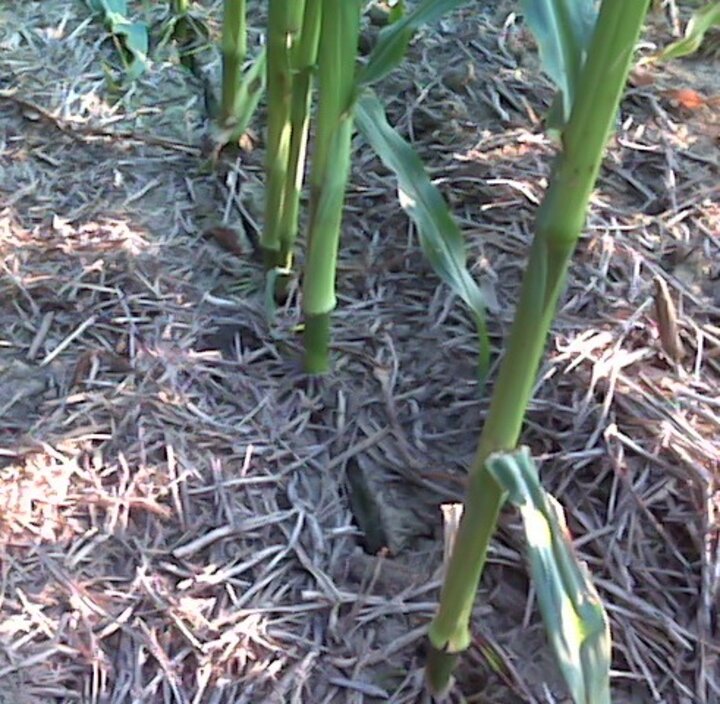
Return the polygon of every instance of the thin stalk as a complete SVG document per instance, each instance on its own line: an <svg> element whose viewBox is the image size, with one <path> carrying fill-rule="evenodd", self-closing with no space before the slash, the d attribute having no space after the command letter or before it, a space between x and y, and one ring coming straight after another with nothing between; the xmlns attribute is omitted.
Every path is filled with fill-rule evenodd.
<svg viewBox="0 0 720 704"><path fill-rule="evenodd" d="M310 182L310 219L303 293L303 308L305 319L305 368L308 373L322 373L329 367L329 317L336 304L335 288L336 264L345 191L349 172L355 90L355 72L360 22L361 0L322 0L322 15L318 54L318 100L316 136Z"/></svg>
<svg viewBox="0 0 720 704"><path fill-rule="evenodd" d="M176 17L186 15L189 9L190 0L172 0L172 8L173 12Z"/></svg>
<svg viewBox="0 0 720 704"><path fill-rule="evenodd" d="M585 222L588 204L630 68L633 53L647 9L647 3L622 0L603 0L590 48L569 122L563 134L562 150L555 162L549 188L537 215L535 235L508 344L470 473L464 512L447 569L438 612L429 629L430 649L426 671L429 686L435 693L447 689L456 656L470 645L471 637L469 625L474 600L502 499L502 492L485 467L485 462L491 452L514 449L517 444L559 295L563 289L566 271Z"/></svg>
<svg viewBox="0 0 720 704"><path fill-rule="evenodd" d="M302 26L304 0L270 0L268 16L268 46L266 75L267 80L268 120L266 164L266 193L264 229L261 243L267 267L274 268L284 264L280 256L280 237L279 226L284 209L284 197L288 172L291 138L291 115L294 75L293 59Z"/></svg>
<svg viewBox="0 0 720 704"><path fill-rule="evenodd" d="M279 225L280 259L286 272L291 270L294 244L297 236L300 193L302 188L306 157L311 99L313 79L316 67L321 21L322 0L306 0L302 34L292 61L294 76L290 114L291 128L291 136L282 215ZM284 288L282 279L279 288Z"/></svg>
<svg viewBox="0 0 720 704"><path fill-rule="evenodd" d="M247 52L246 0L225 0L222 33L222 94L220 114L221 127L226 127L233 118L238 107L238 93L242 68Z"/></svg>

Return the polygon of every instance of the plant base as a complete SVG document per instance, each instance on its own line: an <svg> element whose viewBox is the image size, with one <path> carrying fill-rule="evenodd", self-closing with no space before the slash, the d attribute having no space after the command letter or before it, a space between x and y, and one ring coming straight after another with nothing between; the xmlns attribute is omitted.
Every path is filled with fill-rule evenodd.
<svg viewBox="0 0 720 704"><path fill-rule="evenodd" d="M444 696L447 692L452 684L452 674L458 657L458 653L450 653L446 651L437 649L430 642L428 645L428 656L425 671L426 681L429 689L432 694L439 697Z"/></svg>
<svg viewBox="0 0 720 704"><path fill-rule="evenodd" d="M317 315L307 315L305 320L304 339L305 352L304 369L309 374L321 374L327 372L329 368L330 313Z"/></svg>

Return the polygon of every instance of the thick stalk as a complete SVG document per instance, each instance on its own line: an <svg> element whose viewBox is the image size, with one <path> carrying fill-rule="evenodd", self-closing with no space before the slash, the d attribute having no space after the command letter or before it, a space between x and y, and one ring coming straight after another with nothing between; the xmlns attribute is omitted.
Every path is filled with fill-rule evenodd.
<svg viewBox="0 0 720 704"><path fill-rule="evenodd" d="M241 69L246 57L247 47L246 4L245 0L225 0L222 33L222 95L220 117L221 127L227 127L228 123L232 120L237 108Z"/></svg>
<svg viewBox="0 0 720 704"><path fill-rule="evenodd" d="M473 604L502 499L501 490L486 470L485 462L490 452L515 449L558 299L564 285L565 273L585 221L588 203L629 71L633 53L647 8L647 3L622 0L603 0L590 48L569 122L563 134L562 150L555 162L549 188L538 212L534 239L509 340L469 478L464 512L449 562L438 612L429 629L430 650L426 672L430 688L437 693L446 689L452 670L454 657L469 646L471 639L469 625Z"/></svg>
<svg viewBox="0 0 720 704"><path fill-rule="evenodd" d="M267 134L265 219L261 244L268 269L283 265L280 256L280 239L279 226L284 208L284 197L288 171L291 137L291 111L294 79L293 60L302 25L304 0L270 0L268 16L267 90L268 108L268 129Z"/></svg>
<svg viewBox="0 0 720 704"><path fill-rule="evenodd" d="M305 370L310 373L321 373L329 367L329 333L317 333L329 329L329 316L336 305L335 287L336 265L345 190L349 172L355 89L355 69L360 21L361 0L322 0L322 15L318 54L318 101L316 137L311 174L309 235L303 290L303 307L306 323L305 346Z"/></svg>
<svg viewBox="0 0 720 704"><path fill-rule="evenodd" d="M286 271L291 270L293 250L297 234L300 192L302 188L305 165L313 78L316 66L321 19L322 0L306 0L302 33L293 62L294 77L290 115L291 127L291 137L284 197L283 210L279 226L280 258Z"/></svg>

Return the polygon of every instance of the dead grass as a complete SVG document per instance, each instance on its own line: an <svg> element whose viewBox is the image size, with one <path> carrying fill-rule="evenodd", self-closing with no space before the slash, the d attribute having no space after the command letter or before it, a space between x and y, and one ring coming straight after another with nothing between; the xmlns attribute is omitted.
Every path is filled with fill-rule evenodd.
<svg viewBox="0 0 720 704"><path fill-rule="evenodd" d="M228 253L202 235L213 224L252 227L262 195L260 151L225 158L217 175L202 171L202 89L166 55L119 102L109 103L100 65L113 54L81 2L6 3L0 28L0 262L0 702L422 702L422 640L438 596L440 503L457 497L489 397L475 382L473 325L422 260L414 233L397 207L392 180L360 144L348 206L332 375L307 381L297 370L299 303L294 294L271 324L262 305L262 274L251 258ZM543 480L566 508L579 551L592 568L612 619L616 701L713 702L719 699L717 613L720 579L718 516L720 358L718 116L707 103L690 111L670 91L687 86L711 98L718 79L700 61L635 74L569 282L523 437L543 463ZM429 34L385 88L389 111L422 153L467 234L475 274L487 290L496 351L508 330L536 205L542 194L552 150L537 121L551 93L536 73L527 34L510 22L503 4L471 21L469 13ZM517 520L509 511L502 520L476 609L475 641L450 700L564 702L526 580ZM390 554L363 554L349 507L346 473L356 465L381 483ZM665 344L669 315L683 352Z"/></svg>

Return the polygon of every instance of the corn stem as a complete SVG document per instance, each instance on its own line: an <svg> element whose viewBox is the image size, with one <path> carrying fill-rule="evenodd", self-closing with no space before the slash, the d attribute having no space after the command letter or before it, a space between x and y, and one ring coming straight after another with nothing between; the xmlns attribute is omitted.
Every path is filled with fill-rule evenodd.
<svg viewBox="0 0 720 704"><path fill-rule="evenodd" d="M294 75L293 57L297 52L296 46L301 30L305 0L270 0L268 18L267 92L268 106L268 120L266 166L266 193L264 230L261 244L267 268L284 267L280 252L280 235L279 228L284 206L284 197L287 178L291 139L291 115Z"/></svg>
<svg viewBox="0 0 720 704"><path fill-rule="evenodd" d="M297 235L300 194L303 182L309 126L309 120L313 78L316 66L321 20L322 0L306 0L301 37L292 61L294 74L290 114L291 132L287 172L285 183L283 206L279 227L280 259L285 270L290 271L292 264L293 249ZM280 295L284 294L284 279L279 279Z"/></svg>
<svg viewBox="0 0 720 704"><path fill-rule="evenodd" d="M222 94L220 116L221 127L226 127L232 120L238 108L238 95L241 71L247 52L246 0L225 0L222 33Z"/></svg>
<svg viewBox="0 0 720 704"><path fill-rule="evenodd" d="M329 317L336 304L335 287L336 265L345 190L349 172L355 89L355 71L360 21L361 0L322 0L321 28L318 51L318 107L316 137L310 181L310 219L303 294L303 309L305 317L305 368L308 373L322 373L329 367Z"/></svg>
<svg viewBox="0 0 720 704"><path fill-rule="evenodd" d="M490 539L494 531L502 497L501 489L485 468L485 461L492 452L514 449L518 442L524 417L570 259L585 222L587 207L628 74L634 49L647 8L647 3L622 0L603 0L573 109L562 139L562 149L555 162L549 188L537 215L536 229L513 326L469 478L465 509L448 567L438 612L429 629L430 651L426 671L429 686L435 693L447 689L456 655L469 646L471 639L469 622Z"/></svg>

